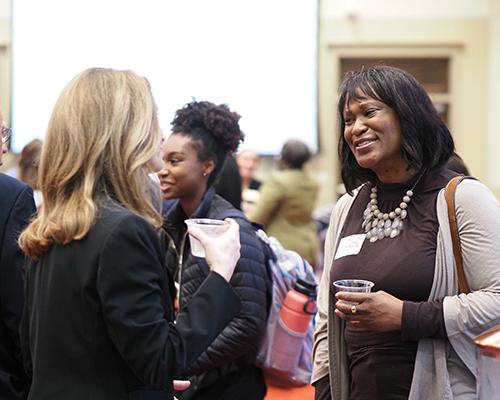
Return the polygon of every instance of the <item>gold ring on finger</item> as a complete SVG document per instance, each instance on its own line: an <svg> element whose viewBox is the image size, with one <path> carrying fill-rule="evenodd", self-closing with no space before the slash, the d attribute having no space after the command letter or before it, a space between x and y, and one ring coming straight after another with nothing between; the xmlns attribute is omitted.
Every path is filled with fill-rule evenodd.
<svg viewBox="0 0 500 400"><path fill-rule="evenodd" d="M357 309L356 305L352 305L351 310L351 314L354 315L357 313Z"/></svg>

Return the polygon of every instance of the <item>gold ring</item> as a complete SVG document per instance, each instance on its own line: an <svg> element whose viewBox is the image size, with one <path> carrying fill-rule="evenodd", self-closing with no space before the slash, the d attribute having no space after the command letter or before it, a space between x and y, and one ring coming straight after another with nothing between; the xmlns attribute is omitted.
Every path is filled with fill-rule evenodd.
<svg viewBox="0 0 500 400"><path fill-rule="evenodd" d="M355 315L357 313L357 309L356 305L352 305L351 310L352 315Z"/></svg>

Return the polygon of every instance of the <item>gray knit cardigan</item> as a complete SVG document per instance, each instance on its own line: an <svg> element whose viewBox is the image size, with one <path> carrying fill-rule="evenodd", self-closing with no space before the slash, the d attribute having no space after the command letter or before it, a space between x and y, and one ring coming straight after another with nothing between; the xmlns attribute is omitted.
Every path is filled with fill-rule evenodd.
<svg viewBox="0 0 500 400"><path fill-rule="evenodd" d="M463 400L476 399L477 360L473 338L491 327L500 324L500 203L486 186L476 180L465 180L456 189L456 211L465 273L472 293L457 295L458 287L446 203L443 190L438 194L437 213L439 226L437 241L435 273L429 301L444 298L443 312L448 339L423 339L419 341L409 400ZM332 400L347 400L349 391L349 377L344 339L344 322L333 315L334 302L330 287L330 268L345 219L357 193L352 196L345 194L338 202L332 214L325 246L325 267L319 288L317 323L315 332L313 382L329 374Z"/></svg>

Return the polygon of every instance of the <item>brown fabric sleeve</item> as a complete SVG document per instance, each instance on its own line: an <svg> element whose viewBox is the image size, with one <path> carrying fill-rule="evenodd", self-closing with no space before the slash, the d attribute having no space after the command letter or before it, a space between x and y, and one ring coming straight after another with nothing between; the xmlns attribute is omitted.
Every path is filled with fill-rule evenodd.
<svg viewBox="0 0 500 400"><path fill-rule="evenodd" d="M435 300L437 301L421 302L404 301L403 306L403 310L401 330L402 339L405 341L417 341L424 338L446 338L446 332L443 311L443 300Z"/></svg>
<svg viewBox="0 0 500 400"><path fill-rule="evenodd" d="M313 385L315 388L315 395L314 399L317 400L331 400L331 395L329 379L329 375L326 375L326 376L313 383Z"/></svg>

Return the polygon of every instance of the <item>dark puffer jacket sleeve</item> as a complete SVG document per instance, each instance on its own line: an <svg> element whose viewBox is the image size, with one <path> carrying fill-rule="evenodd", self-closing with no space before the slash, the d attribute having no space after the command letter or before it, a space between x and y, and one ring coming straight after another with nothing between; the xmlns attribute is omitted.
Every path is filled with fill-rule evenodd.
<svg viewBox="0 0 500 400"><path fill-rule="evenodd" d="M256 235L252 226L246 221L238 220L240 227L241 256L230 283L242 303L241 311L201 355L185 372L185 376L197 375L205 371L222 366L247 354L252 358L252 363L266 327L268 312L268 293L271 283L265 264L265 257L260 239ZM195 268L191 271L197 270L196 266L190 265Z"/></svg>

